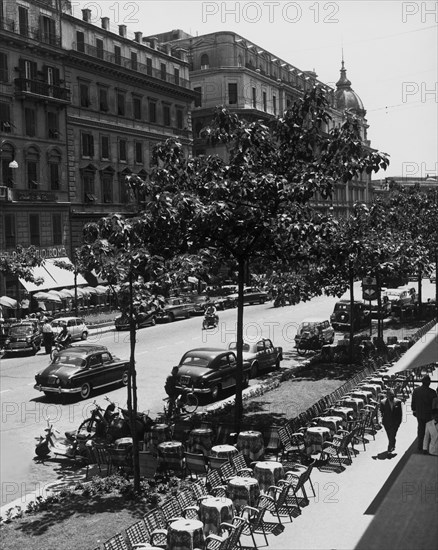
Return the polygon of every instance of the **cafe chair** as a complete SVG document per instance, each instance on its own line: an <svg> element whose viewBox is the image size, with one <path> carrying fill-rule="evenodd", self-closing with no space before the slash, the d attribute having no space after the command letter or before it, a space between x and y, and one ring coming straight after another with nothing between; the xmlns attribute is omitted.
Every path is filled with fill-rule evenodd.
<svg viewBox="0 0 438 550"><path fill-rule="evenodd" d="M202 500L211 496L226 496L225 489L221 488L219 494L215 494L214 488L210 493L209 491L202 481L196 481L191 487L191 488L196 505L200 506L199 505Z"/></svg>
<svg viewBox="0 0 438 550"><path fill-rule="evenodd" d="M92 451L94 455L99 472L101 474L105 473L107 475L111 475L111 461L107 445L98 443L93 443Z"/></svg>
<svg viewBox="0 0 438 550"><path fill-rule="evenodd" d="M280 524L281 522L281 516L288 516L291 523L294 517L296 517L302 513L297 502L294 494L290 495L289 493L290 489L290 485L286 482L279 486L271 486L268 490L268 494L260 495L256 507L268 510L271 514L276 516Z"/></svg>
<svg viewBox="0 0 438 550"><path fill-rule="evenodd" d="M247 464L244 456L242 452L239 452L238 454L232 457L232 461L234 468L235 471L235 475L242 476L253 476L253 470L247 466Z"/></svg>
<svg viewBox="0 0 438 550"><path fill-rule="evenodd" d="M293 494L296 502L300 508L302 508L308 505L309 501L304 485L306 481L302 474L298 475L288 472L284 480L279 480L279 486L283 483L289 484Z"/></svg>
<svg viewBox="0 0 438 550"><path fill-rule="evenodd" d="M210 470L206 477L206 486L211 495L216 496L222 497L226 497L226 484L225 486L222 478L217 470Z"/></svg>
<svg viewBox="0 0 438 550"><path fill-rule="evenodd" d="M213 470L213 472L219 472L219 474L222 480L222 482L226 484L232 478L236 476L236 472L234 468L232 463L230 461L226 461L220 466L219 470Z"/></svg>
<svg viewBox="0 0 438 550"><path fill-rule="evenodd" d="M125 540L121 534L122 533L118 533L103 543L103 549L106 550L129 550L128 546Z"/></svg>
<svg viewBox="0 0 438 550"><path fill-rule="evenodd" d="M264 516L267 508L257 508L248 506L244 506L241 512L241 516L246 519L247 523L243 526L242 535L251 535L255 549L257 546L255 539L254 534L263 534L267 546L268 544L267 534L272 534L276 536L280 534L284 531L284 525L280 523L265 521Z"/></svg>
<svg viewBox="0 0 438 550"><path fill-rule="evenodd" d="M241 535L245 526L245 519L236 517L233 518L233 524L222 522L220 526L222 532L226 531L226 535L222 536L211 534L206 537L205 542L204 550L227 550L242 549L240 542ZM235 519L236 523L234 524Z"/></svg>
<svg viewBox="0 0 438 550"><path fill-rule="evenodd" d="M150 533L150 537L153 545L156 546L165 548L167 544L167 528L165 520L163 515L159 509L156 508L151 510L144 515L143 519L147 532Z"/></svg>
<svg viewBox="0 0 438 550"><path fill-rule="evenodd" d="M132 453L131 449L123 448L118 449L114 448L108 447L108 451L110 459L111 468L111 472L118 471L122 473L127 473L132 472L133 463L132 462Z"/></svg>
<svg viewBox="0 0 438 550"><path fill-rule="evenodd" d="M176 497L172 497L165 501L160 505L160 509L166 523L167 528L171 522L179 520L184 519L183 515L183 511Z"/></svg>
<svg viewBox="0 0 438 550"><path fill-rule="evenodd" d="M274 426L276 427L271 427L263 429L263 435L265 451L265 456L272 455L277 461L281 451L281 443L278 432L278 427Z"/></svg>
<svg viewBox="0 0 438 550"><path fill-rule="evenodd" d="M187 471L190 477L194 476L198 480L198 476L205 477L207 474L208 469L206 457L201 453L193 453L186 451L185 454L185 462Z"/></svg>
<svg viewBox="0 0 438 550"><path fill-rule="evenodd" d="M219 457L209 456L207 457L208 463L208 467L209 471L214 470L218 470L223 463L228 462L228 458L224 457Z"/></svg>
<svg viewBox="0 0 438 550"><path fill-rule="evenodd" d="M307 459L305 442L303 433L299 433L289 434L287 430L283 425L278 428L278 432L282 446L280 460L282 462L286 460L289 460L293 457L297 458L299 462L300 459L305 457Z"/></svg>
<svg viewBox="0 0 438 550"><path fill-rule="evenodd" d="M341 430L336 434L334 435L332 441L327 441L323 443L323 448L322 448L319 460L321 464L320 469L322 465L327 466L330 464L330 460L334 460L339 466L340 471L344 470L343 462L350 464L352 463L351 453L348 447L350 443L350 432L346 432L345 430Z"/></svg>
<svg viewBox="0 0 438 550"><path fill-rule="evenodd" d="M186 489L177 493L176 497L182 511L182 515L187 519L199 519L199 506L196 497L190 489Z"/></svg>
<svg viewBox="0 0 438 550"><path fill-rule="evenodd" d="M215 445L230 444L234 444L237 438L237 434L234 431L234 427L230 424L218 424L217 429L215 440Z"/></svg>
<svg viewBox="0 0 438 550"><path fill-rule="evenodd" d="M129 546L131 550L138 550L150 548L154 546L151 537L146 528L145 524L143 520L140 520L125 529L125 533Z"/></svg>
<svg viewBox="0 0 438 550"><path fill-rule="evenodd" d="M177 420L172 428L172 439L178 441L183 442L183 445L187 441L188 435L193 428L192 422L187 420Z"/></svg>

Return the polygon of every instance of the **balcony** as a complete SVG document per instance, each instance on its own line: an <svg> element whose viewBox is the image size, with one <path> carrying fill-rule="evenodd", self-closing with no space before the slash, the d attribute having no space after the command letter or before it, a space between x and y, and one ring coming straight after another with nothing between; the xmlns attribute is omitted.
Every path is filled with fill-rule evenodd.
<svg viewBox="0 0 438 550"><path fill-rule="evenodd" d="M151 76L156 79L189 89L190 87L190 81L179 76L156 69L150 66L129 58L123 57L112 52L86 44L77 45L73 43L74 49L79 52L95 58L101 60L111 63L115 65L141 73L143 75Z"/></svg>
<svg viewBox="0 0 438 550"><path fill-rule="evenodd" d="M70 89L63 86L58 86L41 81L23 78L17 78L15 81L15 97L29 98L46 102L48 101L53 103L62 104L67 104L71 102Z"/></svg>
<svg viewBox="0 0 438 550"><path fill-rule="evenodd" d="M56 34L51 33L47 32L40 28L31 28L27 26L25 27L20 27L16 21L8 19L0 19L0 29L8 31L14 33L20 36L52 46L61 47L61 41L60 37Z"/></svg>

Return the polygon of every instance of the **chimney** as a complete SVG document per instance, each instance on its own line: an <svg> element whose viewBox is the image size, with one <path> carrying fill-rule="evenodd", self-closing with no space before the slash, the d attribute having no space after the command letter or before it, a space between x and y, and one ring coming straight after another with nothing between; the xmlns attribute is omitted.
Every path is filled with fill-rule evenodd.
<svg viewBox="0 0 438 550"><path fill-rule="evenodd" d="M101 20L101 27L106 30L109 30L110 22L110 21L109 17L102 17Z"/></svg>
<svg viewBox="0 0 438 550"><path fill-rule="evenodd" d="M142 37L143 33L141 32L135 32L135 41L139 43L143 42L142 41Z"/></svg>
<svg viewBox="0 0 438 550"><path fill-rule="evenodd" d="M126 37L127 33L127 26L125 25L119 25L119 35L123 37Z"/></svg>
<svg viewBox="0 0 438 550"><path fill-rule="evenodd" d="M86 22L90 22L91 20L91 10L89 9L82 9L82 20Z"/></svg>
<svg viewBox="0 0 438 550"><path fill-rule="evenodd" d="M150 46L152 49L156 49L157 41L158 43L158 38L156 37L149 37L149 42Z"/></svg>

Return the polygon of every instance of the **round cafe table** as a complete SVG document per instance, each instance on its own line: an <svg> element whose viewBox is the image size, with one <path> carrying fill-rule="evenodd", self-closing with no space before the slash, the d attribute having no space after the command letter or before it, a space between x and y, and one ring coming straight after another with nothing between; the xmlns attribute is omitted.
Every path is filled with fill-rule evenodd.
<svg viewBox="0 0 438 550"><path fill-rule="evenodd" d="M373 394L371 391L361 390L356 390L352 392L351 391L351 396L355 398L363 399L365 404L368 404L370 400L373 396Z"/></svg>
<svg viewBox="0 0 438 550"><path fill-rule="evenodd" d="M242 452L248 463L249 462L256 461L262 458L264 454L264 443L262 433L258 431L248 430L248 431L239 432L238 436L236 446L238 450Z"/></svg>
<svg viewBox="0 0 438 550"><path fill-rule="evenodd" d="M184 447L182 442L173 440L160 443L157 447L158 453L158 457L159 461L163 467L170 470L177 469L182 469L184 458Z"/></svg>
<svg viewBox="0 0 438 550"><path fill-rule="evenodd" d="M158 445L163 442L171 440L171 430L169 425L162 423L158 424L154 424L151 428L149 434L149 438L147 442L152 452L156 454Z"/></svg>
<svg viewBox="0 0 438 550"><path fill-rule="evenodd" d="M193 550L196 548L204 548L204 540L203 523L198 520L181 519L173 522L168 526L167 543L166 550Z"/></svg>
<svg viewBox="0 0 438 550"><path fill-rule="evenodd" d="M216 445L211 448L211 456L221 458L226 458L229 460L231 460L233 456L237 455L239 451L238 450L235 446L226 444L221 444L223 445Z"/></svg>
<svg viewBox="0 0 438 550"><path fill-rule="evenodd" d="M330 413L334 416L338 416L342 417L344 423L352 419L354 414L354 409L350 407L337 406L330 408Z"/></svg>
<svg viewBox="0 0 438 550"><path fill-rule="evenodd" d="M254 476L257 480L259 484L260 492L263 493L267 493L270 486L277 485L278 481L284 478L284 469L281 463L276 461L258 461L254 466Z"/></svg>
<svg viewBox="0 0 438 550"><path fill-rule="evenodd" d="M248 505L254 507L260 495L260 490L258 480L252 477L247 477L235 476L228 481L227 488L227 494L228 496L236 507L243 507Z"/></svg>
<svg viewBox="0 0 438 550"><path fill-rule="evenodd" d="M206 456L210 455L212 447L213 435L213 430L209 428L197 428L192 430L189 434L187 444L187 451L194 453L201 453Z"/></svg>
<svg viewBox="0 0 438 550"><path fill-rule="evenodd" d="M352 408L354 412L354 416L356 417L360 414L360 410L364 408L364 400L362 399L355 398L351 397L347 397L343 399L342 400L342 405L348 407Z"/></svg>
<svg viewBox="0 0 438 550"><path fill-rule="evenodd" d="M380 385L374 384L363 384L359 387L361 392L362 391L368 391L372 392L372 398L376 400L377 400L378 396L381 391L381 389Z"/></svg>
<svg viewBox="0 0 438 550"><path fill-rule="evenodd" d="M221 524L223 522L231 523L234 513L233 503L231 499L222 497L207 497L200 502L199 511L199 516L204 526L204 535L206 536L211 533L219 535L222 535Z"/></svg>
<svg viewBox="0 0 438 550"><path fill-rule="evenodd" d="M307 454L310 455L318 453L322 450L323 444L326 440L330 438L331 434L330 429L326 427L320 426L314 426L307 428L304 438L305 438L306 450Z"/></svg>
<svg viewBox="0 0 438 550"><path fill-rule="evenodd" d="M339 431L338 430L342 427L343 422L343 418L341 416L337 416L331 415L333 416L323 416L318 418L318 424L319 426L326 427L330 429L331 436L332 436Z"/></svg>

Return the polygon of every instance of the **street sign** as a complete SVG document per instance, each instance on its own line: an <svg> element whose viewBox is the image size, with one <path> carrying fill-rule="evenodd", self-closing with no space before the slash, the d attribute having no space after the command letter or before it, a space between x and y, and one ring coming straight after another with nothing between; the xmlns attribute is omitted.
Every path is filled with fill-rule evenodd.
<svg viewBox="0 0 438 550"><path fill-rule="evenodd" d="M377 287L377 279L372 277L364 277L362 281L362 287Z"/></svg>
<svg viewBox="0 0 438 550"><path fill-rule="evenodd" d="M378 291L377 287L363 287L362 291L363 293L363 297L362 295L363 300L372 301L372 300L376 300L378 297Z"/></svg>

